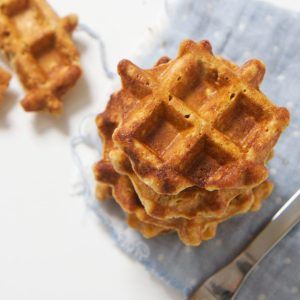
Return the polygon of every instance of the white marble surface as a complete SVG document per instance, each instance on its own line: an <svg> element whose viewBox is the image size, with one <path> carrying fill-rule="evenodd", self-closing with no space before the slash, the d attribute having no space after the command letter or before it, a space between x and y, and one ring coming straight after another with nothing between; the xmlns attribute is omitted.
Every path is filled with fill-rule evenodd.
<svg viewBox="0 0 300 300"><path fill-rule="evenodd" d="M17 102L23 94L15 77L0 109L0 138L1 142L0 173L1 196L0 201L0 235L1 239L0 258L0 299L11 300L24 299L36 300L123 299L138 300L142 299L179 300L181 297L154 278L139 264L131 260L115 248L111 240L103 230L92 213L88 212L82 199L71 195L70 191L74 169L69 147L69 138L76 132L80 119L89 112L99 112L104 106L108 83L101 71L96 43L82 33L76 33L75 37L81 51L85 76L74 90L65 98L65 114L58 118L43 115L39 116L24 113ZM108 50L109 65L114 66L123 57L131 57L139 41L156 21L163 6L163 0L112 0L108 1L80 0L67 1L51 0L50 2L61 15L73 12L79 14L82 22L87 24L102 36ZM273 0L276 4L300 11L300 1Z"/></svg>

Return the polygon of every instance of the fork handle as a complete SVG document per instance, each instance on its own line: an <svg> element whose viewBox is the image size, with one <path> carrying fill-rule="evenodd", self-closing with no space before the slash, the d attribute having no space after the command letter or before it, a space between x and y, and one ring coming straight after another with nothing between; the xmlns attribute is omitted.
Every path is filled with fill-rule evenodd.
<svg viewBox="0 0 300 300"><path fill-rule="evenodd" d="M256 264L288 233L300 220L300 188L281 208L273 217L271 221L268 224L245 250L236 258L231 263L209 278L196 291L190 298L190 300L228 300L233 298L236 294L241 285L245 279L251 272Z"/></svg>
<svg viewBox="0 0 300 300"><path fill-rule="evenodd" d="M216 273L213 277L208 279L205 283L205 288L198 289L188 300L227 300L232 299L234 295L238 290L243 282L246 278L251 272L256 264L256 261L244 251L225 267ZM217 276L218 280L215 280Z"/></svg>

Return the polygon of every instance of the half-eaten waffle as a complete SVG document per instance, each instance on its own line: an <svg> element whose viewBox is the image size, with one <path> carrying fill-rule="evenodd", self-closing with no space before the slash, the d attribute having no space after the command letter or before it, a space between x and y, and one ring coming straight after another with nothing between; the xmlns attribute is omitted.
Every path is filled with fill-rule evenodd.
<svg viewBox="0 0 300 300"><path fill-rule="evenodd" d="M61 98L77 81L81 74L81 69L79 63L79 54L70 36L77 24L77 17L73 15L60 19L45 0L0 0L0 48L10 63L14 68L26 92L26 96L21 103L25 111L47 111L54 114L60 113L62 109L62 103Z"/></svg>

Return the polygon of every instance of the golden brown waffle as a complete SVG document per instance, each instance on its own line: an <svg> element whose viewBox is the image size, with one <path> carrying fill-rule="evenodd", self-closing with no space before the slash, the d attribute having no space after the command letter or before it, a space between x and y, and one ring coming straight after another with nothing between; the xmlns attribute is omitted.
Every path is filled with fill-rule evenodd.
<svg viewBox="0 0 300 300"><path fill-rule="evenodd" d="M121 61L118 68L122 80L123 88L122 92L128 103L132 103L130 110L114 132L113 139L117 146L124 151L130 160L136 175L157 193L175 195L189 187L195 186L209 190L236 188L248 189L264 181L268 175L265 162L281 133L289 123L289 112L284 108L280 108L271 103L258 87L264 77L265 67L260 61L252 60L240 67L213 55L210 44L206 41L198 43L191 41L183 41L177 58L148 70L143 70L126 60Z"/></svg>
<svg viewBox="0 0 300 300"><path fill-rule="evenodd" d="M66 93L76 82L81 74L81 69L79 63L79 54L70 36L77 24L77 17L73 15L60 19L45 0L0 0L0 47L2 51L16 71L26 91L26 97L21 101L23 108L27 111L46 111L56 114L60 112L62 108L62 103L60 97Z"/></svg>
<svg viewBox="0 0 300 300"><path fill-rule="evenodd" d="M178 217L193 218L199 215L210 217L221 217L225 213L230 201L241 193L241 190L235 190L209 191L195 187L189 188L176 195L164 195L158 194L140 180L132 170L131 166L128 162L126 155L119 149L116 148L112 140L112 136L113 132L120 122L122 117L125 117L130 109L131 102L124 96L122 91L112 95L110 100L104 112L97 117L97 124L99 132L104 144L103 160L99 162L97 168L104 168L102 172L98 173L97 179L102 186L104 182L111 183L110 174L115 174L110 164L112 163L115 170L119 173L129 176L137 194L145 209L148 215L158 219L162 219ZM104 190L102 187L97 190L102 192L97 196L105 199L109 197L103 194ZM105 170L106 165L109 170Z"/></svg>
<svg viewBox="0 0 300 300"><path fill-rule="evenodd" d="M156 227L154 227L157 234L168 230L177 232L182 242L187 245L198 246L202 240L212 239L215 236L217 225L221 222L238 214L245 213L252 209L252 207L256 210L259 208L261 201L268 197L272 190L272 184L267 181L263 183L253 190L244 191L241 195L232 200L222 217L209 218L201 217L197 217L190 220L183 218L176 218L163 220L154 218L148 215L140 201L128 176L118 174L110 163L101 162L95 165L95 172L97 180L103 180L112 187L112 193L114 198L124 211L130 216L128 220L129 225L139 230L146 237L151 236L152 231L151 226L148 233L145 224L149 224Z"/></svg>
<svg viewBox="0 0 300 300"><path fill-rule="evenodd" d="M136 191L148 214L156 218L163 219L168 218L179 217L192 218L198 215L209 216L222 216L229 204L229 202L241 192L240 190L207 191L196 187L192 187L185 190L176 195L164 195L158 194L140 180L132 170L132 166L127 163L127 159L124 160L124 153L118 149L114 149L115 147L112 137L113 132L120 122L122 117L126 118L128 113L131 109L132 104L128 98L123 96L122 91L112 95L110 100L104 112L97 117L97 126L104 145L104 149L103 158L104 162L108 161L113 163L116 170L120 173L129 176L134 186ZM106 177L98 180L107 181ZM103 193L103 189L99 190ZM159 62L163 61L162 58Z"/></svg>
<svg viewBox="0 0 300 300"><path fill-rule="evenodd" d="M10 78L11 80L11 75L7 72L1 68L0 69L0 103L1 101L4 93L7 89L9 84Z"/></svg>

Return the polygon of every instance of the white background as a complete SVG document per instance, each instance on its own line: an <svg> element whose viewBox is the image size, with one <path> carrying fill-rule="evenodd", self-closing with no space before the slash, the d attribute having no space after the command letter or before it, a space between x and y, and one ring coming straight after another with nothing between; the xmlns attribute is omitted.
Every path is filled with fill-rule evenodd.
<svg viewBox="0 0 300 300"><path fill-rule="evenodd" d="M131 300L176 300L182 298L175 291L166 287L151 275L138 263L131 260L117 249L98 223L94 215L86 209L83 199L71 195L70 191L74 168L69 147L70 137L75 134L81 117L90 112L101 112L105 103L105 95L108 83L101 72L96 43L81 33L76 33L75 37L82 55L82 63L85 73L84 77L74 90L65 97L65 114L58 118L45 115L25 114L17 103L23 94L15 76L0 108L0 185L1 189L0 204L0 299L9 300L48 300L116 299ZM107 46L109 63L114 67L121 58L130 58L139 42L156 21L163 7L163 0L97 0L51 0L50 2L61 15L73 12L79 14L81 22L86 23L101 35ZM300 10L300 1L272 0L278 4Z"/></svg>

